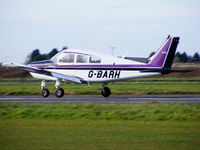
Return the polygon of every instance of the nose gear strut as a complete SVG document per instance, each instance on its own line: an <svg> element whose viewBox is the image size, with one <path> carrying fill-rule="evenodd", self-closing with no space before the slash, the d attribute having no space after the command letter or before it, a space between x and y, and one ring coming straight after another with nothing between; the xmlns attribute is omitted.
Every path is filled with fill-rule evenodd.
<svg viewBox="0 0 200 150"><path fill-rule="evenodd" d="M61 83L61 81L62 80L58 79L56 81L55 88L56 86L55 96L59 98L63 97L64 95L64 90L60 87ZM49 90L46 88L45 89L46 85L46 80L42 80L41 85L42 92L41 93L43 97L48 97L50 94Z"/></svg>

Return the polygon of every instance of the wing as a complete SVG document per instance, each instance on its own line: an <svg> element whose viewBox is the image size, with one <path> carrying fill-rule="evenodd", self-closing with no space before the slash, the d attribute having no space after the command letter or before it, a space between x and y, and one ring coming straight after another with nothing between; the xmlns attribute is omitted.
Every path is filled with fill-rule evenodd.
<svg viewBox="0 0 200 150"><path fill-rule="evenodd" d="M15 63L11 63L10 62L6 63L3 63L2 65L3 67L12 68L16 68L24 70L31 72L37 73L40 74L46 75L57 78L62 79L73 82L78 83L84 83L84 80L78 77L73 76L64 74L62 74L55 72L49 71L45 69L41 69L34 67L32 67L20 64Z"/></svg>

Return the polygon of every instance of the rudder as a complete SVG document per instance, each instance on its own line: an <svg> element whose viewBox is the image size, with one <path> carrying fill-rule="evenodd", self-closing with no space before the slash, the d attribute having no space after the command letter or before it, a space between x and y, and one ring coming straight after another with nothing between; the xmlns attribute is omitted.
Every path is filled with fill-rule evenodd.
<svg viewBox="0 0 200 150"><path fill-rule="evenodd" d="M170 69L172 65L174 58L175 54L179 41L180 38L178 37L174 37L171 44L169 51L167 56L163 67L166 69Z"/></svg>

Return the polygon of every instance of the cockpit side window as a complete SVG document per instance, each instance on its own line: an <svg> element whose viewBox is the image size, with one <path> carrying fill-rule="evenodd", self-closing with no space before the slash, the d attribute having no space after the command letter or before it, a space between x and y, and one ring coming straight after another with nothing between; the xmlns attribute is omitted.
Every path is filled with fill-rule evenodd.
<svg viewBox="0 0 200 150"><path fill-rule="evenodd" d="M90 56L89 63L101 63L101 58L100 58L96 56Z"/></svg>
<svg viewBox="0 0 200 150"><path fill-rule="evenodd" d="M79 63L87 63L88 61L88 56L84 55L77 55L77 57L76 62Z"/></svg>
<svg viewBox="0 0 200 150"><path fill-rule="evenodd" d="M75 55L73 54L64 54L64 56L63 54L59 60L59 62L64 63L74 63Z"/></svg>

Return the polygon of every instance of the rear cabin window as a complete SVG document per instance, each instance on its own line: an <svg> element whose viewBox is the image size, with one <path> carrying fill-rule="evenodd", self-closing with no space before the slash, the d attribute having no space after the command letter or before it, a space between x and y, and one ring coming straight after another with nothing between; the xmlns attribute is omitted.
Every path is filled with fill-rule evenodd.
<svg viewBox="0 0 200 150"><path fill-rule="evenodd" d="M95 56L91 56L89 60L89 63L101 63L101 59L99 57Z"/></svg>
<svg viewBox="0 0 200 150"><path fill-rule="evenodd" d="M74 63L75 55L73 54L66 54L62 55L62 56L59 61L59 62L64 63Z"/></svg>
<svg viewBox="0 0 200 150"><path fill-rule="evenodd" d="M79 63L87 63L88 61L88 56L84 55L77 55L77 59L76 62Z"/></svg>

